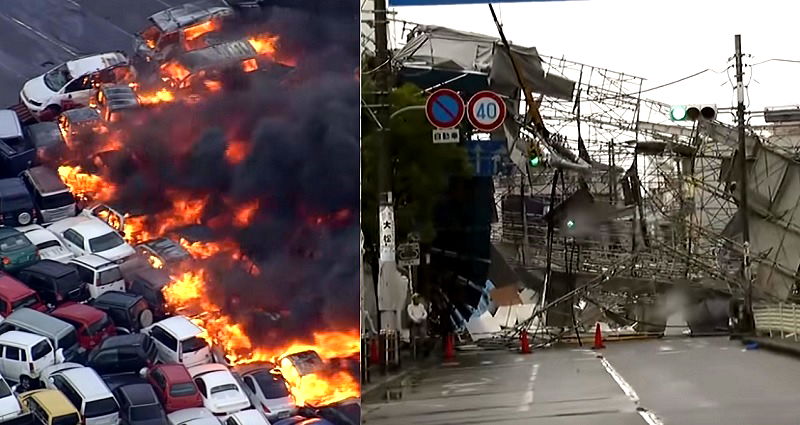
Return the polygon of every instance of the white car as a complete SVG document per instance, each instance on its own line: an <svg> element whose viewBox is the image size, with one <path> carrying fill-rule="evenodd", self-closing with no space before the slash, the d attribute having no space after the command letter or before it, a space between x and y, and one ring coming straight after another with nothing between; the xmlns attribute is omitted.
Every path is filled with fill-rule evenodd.
<svg viewBox="0 0 800 425"><path fill-rule="evenodd" d="M59 220L48 227L51 232L60 238L70 250L78 257L90 254L95 254L120 264L127 258L135 254L135 250L127 243L117 231L98 218L85 215Z"/></svg>
<svg viewBox="0 0 800 425"><path fill-rule="evenodd" d="M40 372L39 379L43 384L49 382L50 377L55 373L72 369L76 369L86 367L83 365L78 363L70 362L62 362L64 363L59 363L46 367Z"/></svg>
<svg viewBox="0 0 800 425"><path fill-rule="evenodd" d="M0 345L2 349L0 353L0 375L9 380L19 383L23 389L29 389L44 368L64 361L63 349L54 350L50 340L43 336L15 330L0 334Z"/></svg>
<svg viewBox="0 0 800 425"><path fill-rule="evenodd" d="M143 331L151 336L158 350L157 360L162 363L180 363L188 368L215 361L208 343L201 336L204 330L183 316L173 316L154 324Z"/></svg>
<svg viewBox="0 0 800 425"><path fill-rule="evenodd" d="M224 419L232 414L252 407L248 397L228 368L224 364L212 363L191 367L188 371L200 391L204 406L217 416Z"/></svg>
<svg viewBox="0 0 800 425"><path fill-rule="evenodd" d="M22 412L22 408L18 399L14 393L14 389L11 388L2 376L0 376L0 422L3 422L9 419L19 416Z"/></svg>
<svg viewBox="0 0 800 425"><path fill-rule="evenodd" d="M209 410L205 408L191 408L179 410L166 415L170 425L220 425L221 423L219 419Z"/></svg>
<svg viewBox="0 0 800 425"><path fill-rule="evenodd" d="M39 251L40 259L48 259L64 263L68 262L76 256L65 245L62 241L51 232L39 225L36 224L17 228L22 233L36 246Z"/></svg>
<svg viewBox="0 0 800 425"><path fill-rule="evenodd" d="M80 413L83 420L83 425L120 425L119 406L109 388L94 369L87 367L82 367L58 371L51 374L45 384L46 388L58 390L63 393Z"/></svg>
<svg viewBox="0 0 800 425"><path fill-rule="evenodd" d="M264 414L254 409L248 409L235 413L227 418L223 425L270 425L270 423L264 415Z"/></svg>
<svg viewBox="0 0 800 425"><path fill-rule="evenodd" d="M234 370L239 373L245 386L245 390L251 394L258 403L255 407L260 410L271 420L280 420L294 415L297 410L286 381L279 373L274 373L274 365L254 363L238 366Z"/></svg>
<svg viewBox="0 0 800 425"><path fill-rule="evenodd" d="M112 291L126 292L126 286L119 265L101 256L91 254L74 258L68 263L75 266L82 281L87 283L91 299L95 299L105 292Z"/></svg>
<svg viewBox="0 0 800 425"><path fill-rule="evenodd" d="M113 52L77 58L59 65L39 76L25 83L20 93L21 100L28 110L37 118L50 120L56 117L62 111L88 105L95 84L102 83L128 83L132 81L134 75L128 59L123 53Z"/></svg>

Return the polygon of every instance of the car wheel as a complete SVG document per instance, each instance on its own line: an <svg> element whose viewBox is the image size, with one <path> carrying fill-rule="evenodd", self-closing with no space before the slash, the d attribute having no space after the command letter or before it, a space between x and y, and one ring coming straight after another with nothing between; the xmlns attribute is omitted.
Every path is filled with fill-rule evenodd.
<svg viewBox="0 0 800 425"><path fill-rule="evenodd" d="M33 385L32 379L29 377L24 375L20 377L20 385L23 390L24 391L22 392L31 390Z"/></svg>
<svg viewBox="0 0 800 425"><path fill-rule="evenodd" d="M25 226L31 223L32 221L32 215L28 212L22 212L17 216L17 220L18 222L21 226Z"/></svg>
<svg viewBox="0 0 800 425"><path fill-rule="evenodd" d="M149 327L153 322L153 314L151 310L147 309L140 313L139 318L138 317L140 327L143 328Z"/></svg>

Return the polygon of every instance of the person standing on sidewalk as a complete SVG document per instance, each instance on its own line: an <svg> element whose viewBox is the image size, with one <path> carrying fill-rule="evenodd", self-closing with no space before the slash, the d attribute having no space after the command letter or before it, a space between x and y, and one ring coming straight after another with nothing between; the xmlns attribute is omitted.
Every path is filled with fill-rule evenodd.
<svg viewBox="0 0 800 425"><path fill-rule="evenodd" d="M417 356L417 343L418 339L427 337L427 323L428 313L426 307L422 302L421 297L417 292L412 297L412 302L408 305L407 310L410 320L411 318L410 334L412 346L412 355L415 360Z"/></svg>

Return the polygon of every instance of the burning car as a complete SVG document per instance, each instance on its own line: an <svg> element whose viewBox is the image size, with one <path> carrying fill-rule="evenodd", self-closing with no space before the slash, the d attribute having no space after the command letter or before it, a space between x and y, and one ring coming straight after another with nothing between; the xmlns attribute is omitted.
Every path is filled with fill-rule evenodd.
<svg viewBox="0 0 800 425"><path fill-rule="evenodd" d="M120 52L113 52L81 57L59 65L39 76L27 82L20 93L20 99L27 109L40 121L52 120L62 112L74 108L88 105L92 90L97 83L125 83L134 82L135 74L126 55Z"/></svg>
<svg viewBox="0 0 800 425"><path fill-rule="evenodd" d="M98 130L104 123L100 115L97 110L89 107L82 107L62 112L58 118L58 124L67 147L72 148L79 145Z"/></svg>
<svg viewBox="0 0 800 425"><path fill-rule="evenodd" d="M152 268L171 270L179 267L192 259L190 253L177 242L169 238L164 237L144 242L136 246L137 253L147 260Z"/></svg>
<svg viewBox="0 0 800 425"><path fill-rule="evenodd" d="M325 365L323 360L318 353L312 350L310 350L283 356L277 360L282 370L291 368L295 370L300 377L316 373L324 369Z"/></svg>
<svg viewBox="0 0 800 425"><path fill-rule="evenodd" d="M130 85L110 84L106 84L97 88L89 102L89 106L96 110L101 118L108 122L117 122L124 116L132 112L140 110L141 106L139 98Z"/></svg>

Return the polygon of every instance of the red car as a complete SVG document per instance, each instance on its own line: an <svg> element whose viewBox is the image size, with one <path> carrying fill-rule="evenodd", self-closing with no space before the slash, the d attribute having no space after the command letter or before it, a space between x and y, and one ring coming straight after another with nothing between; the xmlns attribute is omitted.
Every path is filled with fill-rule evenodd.
<svg viewBox="0 0 800 425"><path fill-rule="evenodd" d="M148 372L147 377L148 381L154 388L166 412L169 413L179 410L195 407L203 407L203 401L199 392L188 371L184 365L180 364L161 364L151 368Z"/></svg>
<svg viewBox="0 0 800 425"><path fill-rule="evenodd" d="M25 307L33 309L42 312L46 312L47 308L39 296L35 291L6 273L0 271L0 315L5 318L14 310Z"/></svg>
<svg viewBox="0 0 800 425"><path fill-rule="evenodd" d="M80 346L87 350L91 350L98 345L106 338L117 334L116 329L113 323L106 313L96 308L82 304L75 303L73 304L63 305L52 312L51 315L70 324L76 328Z"/></svg>

